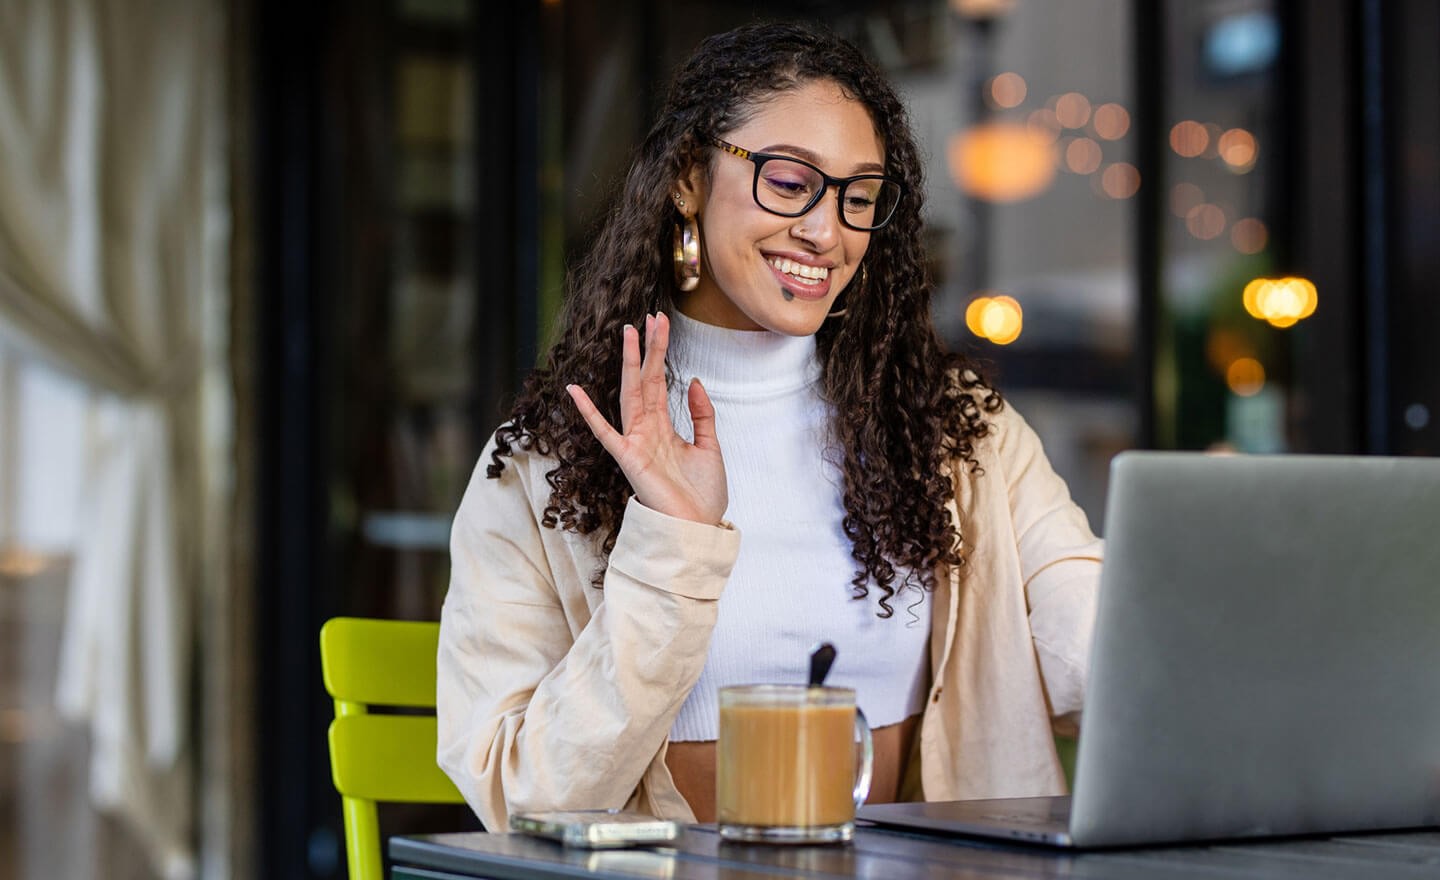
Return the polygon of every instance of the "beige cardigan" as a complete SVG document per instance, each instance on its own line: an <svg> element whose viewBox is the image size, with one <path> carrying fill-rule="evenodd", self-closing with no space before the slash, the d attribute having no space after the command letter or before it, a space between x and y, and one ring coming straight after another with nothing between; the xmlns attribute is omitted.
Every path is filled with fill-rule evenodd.
<svg viewBox="0 0 1440 880"><path fill-rule="evenodd" d="M442 609L437 688L438 760L488 829L505 830L510 811L623 807L689 822L694 818L663 761L673 720L703 668L721 594L740 547L740 531L669 518L631 500L600 591L589 585L599 562L597 539L539 525L550 492L545 476L554 461L522 452L509 459L499 480L486 478L487 447L458 511L452 534L452 581ZM927 800L1063 794L1064 782L1052 739L1052 720L1073 721L1081 707L1102 548L1024 420L1008 404L975 449L983 474L957 468L953 512L965 541L966 565L941 573L934 596L930 692L918 742L920 784Z"/></svg>

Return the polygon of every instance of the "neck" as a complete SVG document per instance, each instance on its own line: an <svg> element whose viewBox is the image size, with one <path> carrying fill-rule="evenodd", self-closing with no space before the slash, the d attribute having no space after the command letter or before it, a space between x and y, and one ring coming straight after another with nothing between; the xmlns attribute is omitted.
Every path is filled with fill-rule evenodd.
<svg viewBox="0 0 1440 880"><path fill-rule="evenodd" d="M723 393L736 390L778 392L796 389L814 381L819 375L815 336L792 337L765 330L738 330L702 323L680 312L673 316L668 361L677 378L684 380L698 376L708 391Z"/></svg>

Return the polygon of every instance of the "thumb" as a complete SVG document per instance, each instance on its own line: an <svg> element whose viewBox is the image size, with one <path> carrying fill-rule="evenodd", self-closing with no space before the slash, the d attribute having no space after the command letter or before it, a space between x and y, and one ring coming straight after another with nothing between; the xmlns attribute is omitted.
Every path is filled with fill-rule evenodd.
<svg viewBox="0 0 1440 880"><path fill-rule="evenodd" d="M708 450L720 450L716 429L714 408L698 377L691 380L687 393L687 400L694 431L694 446Z"/></svg>

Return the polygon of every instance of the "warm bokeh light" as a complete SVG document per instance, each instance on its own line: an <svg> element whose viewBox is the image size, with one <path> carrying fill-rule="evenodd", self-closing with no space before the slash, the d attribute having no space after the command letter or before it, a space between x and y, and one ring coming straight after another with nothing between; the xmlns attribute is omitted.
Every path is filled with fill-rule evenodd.
<svg viewBox="0 0 1440 880"><path fill-rule="evenodd" d="M21 579L31 577L38 574L47 567L48 561L46 557L19 547L12 546L0 550L0 575L9 578Z"/></svg>
<svg viewBox="0 0 1440 880"><path fill-rule="evenodd" d="M980 319L985 307L992 301L990 296L979 296L972 300L967 306L965 314L966 327L976 336L985 337Z"/></svg>
<svg viewBox="0 0 1440 880"><path fill-rule="evenodd" d="M951 7L958 13L963 16L974 19L990 19L1009 13L1016 0L950 0Z"/></svg>
<svg viewBox="0 0 1440 880"><path fill-rule="evenodd" d="M1015 202L1030 198L1045 190L1053 180L1055 173L1055 146L1030 134L1026 125L1010 122L992 122L978 125L952 137L948 151L950 173L957 186L968 195L991 202Z"/></svg>
<svg viewBox="0 0 1440 880"><path fill-rule="evenodd" d="M1179 155L1186 158L1193 158L1202 155L1205 151L1210 139L1209 133L1204 125L1192 120L1185 120L1172 127L1170 134L1170 146Z"/></svg>
<svg viewBox="0 0 1440 880"><path fill-rule="evenodd" d="M1088 174L1097 170L1102 160L1102 151L1098 144L1093 140L1087 137L1077 137L1070 141L1065 150L1065 162L1069 170L1078 174Z"/></svg>
<svg viewBox="0 0 1440 880"><path fill-rule="evenodd" d="M998 108L1007 109L1016 107L1023 103L1027 94L1027 85L1023 77L1013 72L1004 72L992 78L987 89L987 96L992 105Z"/></svg>
<svg viewBox="0 0 1440 880"><path fill-rule="evenodd" d="M1226 218L1223 211L1216 205L1209 203L1203 203L1191 209L1185 217L1187 228L1191 235L1202 240L1211 240L1223 233L1226 225Z"/></svg>
<svg viewBox="0 0 1440 880"><path fill-rule="evenodd" d="M1248 397L1256 394L1264 387L1266 376L1263 365L1256 359L1249 357L1240 357L1231 362L1225 372L1227 385L1232 392L1243 397Z"/></svg>
<svg viewBox="0 0 1440 880"><path fill-rule="evenodd" d="M999 345L1006 345L1018 338L1023 325L1023 313L1017 301L1007 295L992 299L982 312L980 323L988 339Z"/></svg>
<svg viewBox="0 0 1440 880"><path fill-rule="evenodd" d="M1205 202L1206 198L1202 189L1193 183L1181 182L1173 187L1170 194L1170 209L1174 216L1184 219L1196 207Z"/></svg>
<svg viewBox="0 0 1440 880"><path fill-rule="evenodd" d="M1243 303L1246 310L1251 316L1280 328L1289 327L1313 314L1318 305L1318 295L1314 284L1307 279L1299 277L1285 277L1280 279L1257 278L1247 283L1243 293Z"/></svg>
<svg viewBox="0 0 1440 880"><path fill-rule="evenodd" d="M1127 133L1130 126L1130 117L1125 108L1116 103L1106 103L1095 108L1092 118L1092 126L1097 136L1106 140L1117 140L1121 138Z"/></svg>
<svg viewBox="0 0 1440 880"><path fill-rule="evenodd" d="M1221 327L1212 330L1206 339L1206 360L1218 374L1224 374L1232 362L1239 358L1254 357L1254 350L1248 339L1235 330Z"/></svg>
<svg viewBox="0 0 1440 880"><path fill-rule="evenodd" d="M977 297L966 308L966 324L972 333L999 345L1007 345L1020 336L1023 324L1023 311L1017 301L1009 296L1001 295L992 297L988 296Z"/></svg>
<svg viewBox="0 0 1440 880"><path fill-rule="evenodd" d="M1055 114L1054 110L1047 107L1038 109L1030 113L1027 118L1027 130L1035 137L1047 143L1054 143L1060 136L1061 126Z"/></svg>
<svg viewBox="0 0 1440 880"><path fill-rule="evenodd" d="M1254 136L1244 129L1235 128L1223 133L1218 139L1218 154L1230 170L1239 173L1243 173L1253 168L1258 154L1258 145Z"/></svg>
<svg viewBox="0 0 1440 880"><path fill-rule="evenodd" d="M1232 243L1238 252L1245 254L1256 254L1264 249L1268 241L1268 230L1265 224L1257 218L1243 218L1233 225L1230 236Z"/></svg>
<svg viewBox="0 0 1440 880"><path fill-rule="evenodd" d="M1140 175L1137 169L1129 163L1120 162L1111 164L1105 168L1101 176L1101 188L1105 195L1113 199L1123 199L1131 197L1138 191L1140 184Z"/></svg>
<svg viewBox="0 0 1440 880"><path fill-rule="evenodd" d="M1261 311L1259 305L1259 295L1261 288L1273 283L1273 279L1260 278L1256 277L1246 284L1242 294L1242 302L1247 313L1257 319L1264 320L1265 316Z"/></svg>
<svg viewBox="0 0 1440 880"><path fill-rule="evenodd" d="M1091 112L1091 105L1089 101L1084 95L1077 92L1069 92L1056 99L1054 110L1057 118L1062 126L1069 129L1076 129L1083 128L1089 120Z"/></svg>
<svg viewBox="0 0 1440 880"><path fill-rule="evenodd" d="M1318 290L1313 282L1303 277L1293 277L1289 279L1292 285L1299 286L1304 305L1297 317L1299 319L1305 319L1312 315L1318 306Z"/></svg>

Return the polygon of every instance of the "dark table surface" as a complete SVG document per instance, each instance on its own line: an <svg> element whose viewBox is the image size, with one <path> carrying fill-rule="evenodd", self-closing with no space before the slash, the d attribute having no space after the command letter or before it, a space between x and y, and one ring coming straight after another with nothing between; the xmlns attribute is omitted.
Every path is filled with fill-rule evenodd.
<svg viewBox="0 0 1440 880"><path fill-rule="evenodd" d="M789 876L907 880L914 878L1073 878L1119 880L1198 880L1202 878L1277 878L1390 880L1394 878L1440 878L1440 830L1077 853L952 837L926 836L860 827L853 843L845 846L782 847L723 843L712 826L691 826L674 847L599 851L567 849L558 843L516 835L473 833L394 837L389 843L394 878L487 878L505 880L516 878L672 878L676 880L774 880Z"/></svg>

